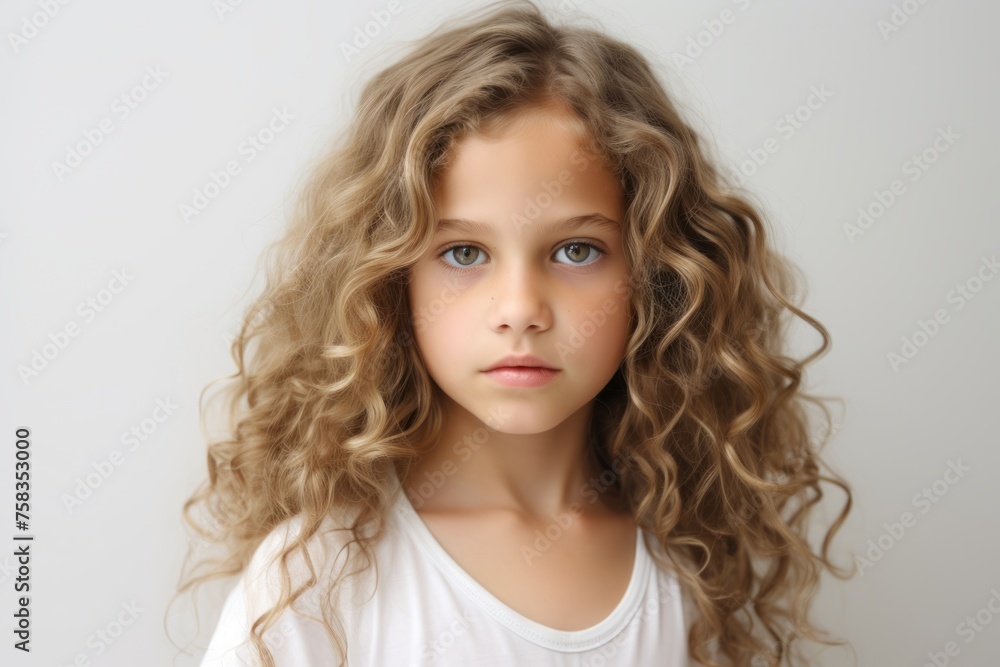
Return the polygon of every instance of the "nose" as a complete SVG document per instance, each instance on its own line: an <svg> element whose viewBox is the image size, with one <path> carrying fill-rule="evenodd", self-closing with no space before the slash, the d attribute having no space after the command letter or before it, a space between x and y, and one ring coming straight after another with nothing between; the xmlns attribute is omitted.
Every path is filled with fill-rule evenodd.
<svg viewBox="0 0 1000 667"><path fill-rule="evenodd" d="M491 329L501 331L507 328L518 334L531 328L542 332L552 326L552 312L547 282L526 263L520 262L509 266L497 272L491 292L492 303L489 316Z"/></svg>

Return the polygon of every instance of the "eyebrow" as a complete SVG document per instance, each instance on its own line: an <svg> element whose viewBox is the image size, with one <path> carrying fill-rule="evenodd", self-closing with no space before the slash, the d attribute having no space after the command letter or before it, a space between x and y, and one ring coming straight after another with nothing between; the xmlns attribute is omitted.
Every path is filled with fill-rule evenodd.
<svg viewBox="0 0 1000 667"><path fill-rule="evenodd" d="M612 229L616 231L620 231L620 223L599 213L590 213L548 222L533 221L529 224L540 226L544 231L565 229L585 226L602 227ZM436 230L436 234L448 231L466 231L484 236L491 236L495 230L488 224L463 218L447 218L439 220Z"/></svg>

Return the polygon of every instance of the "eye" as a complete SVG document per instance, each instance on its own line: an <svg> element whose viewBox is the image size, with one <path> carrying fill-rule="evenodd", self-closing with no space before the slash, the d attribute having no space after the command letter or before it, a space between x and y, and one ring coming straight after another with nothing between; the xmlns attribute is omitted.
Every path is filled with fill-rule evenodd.
<svg viewBox="0 0 1000 667"><path fill-rule="evenodd" d="M455 265L449 264L452 268L467 268L473 265L472 263L482 251L478 247L470 245L453 245L444 250L441 257L450 257L455 258L459 263L457 267ZM462 252L454 253L456 250Z"/></svg>
<svg viewBox="0 0 1000 667"><path fill-rule="evenodd" d="M481 256L485 256L485 252L476 245L458 243L445 248L440 255L449 269L460 271L477 266L474 262ZM563 245L556 253L556 257L565 251L565 255L569 260L570 266L589 266L597 262L606 252L594 244L582 241L571 241ZM446 261L449 257L455 260L457 264ZM589 257L591 261L585 262Z"/></svg>
<svg viewBox="0 0 1000 667"><path fill-rule="evenodd" d="M579 241L575 241L566 244L559 249L556 254L566 249L571 249L566 254L573 264L578 265L584 265L591 264L599 259L604 252L596 246L592 244ZM583 260L593 256L593 260L582 264Z"/></svg>

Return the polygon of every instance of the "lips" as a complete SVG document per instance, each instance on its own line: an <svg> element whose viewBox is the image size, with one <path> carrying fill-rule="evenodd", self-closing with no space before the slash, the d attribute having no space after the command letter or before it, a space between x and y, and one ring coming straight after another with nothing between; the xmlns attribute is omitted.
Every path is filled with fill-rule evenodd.
<svg viewBox="0 0 1000 667"><path fill-rule="evenodd" d="M511 354L500 359L485 370L490 371L502 368L512 369L513 368L533 368L538 369L559 370L543 359L534 355L528 354Z"/></svg>
<svg viewBox="0 0 1000 667"><path fill-rule="evenodd" d="M560 372L560 370L540 367L518 366L511 366L491 369L484 371L486 375L499 383L510 386L525 387L532 387L544 385Z"/></svg>

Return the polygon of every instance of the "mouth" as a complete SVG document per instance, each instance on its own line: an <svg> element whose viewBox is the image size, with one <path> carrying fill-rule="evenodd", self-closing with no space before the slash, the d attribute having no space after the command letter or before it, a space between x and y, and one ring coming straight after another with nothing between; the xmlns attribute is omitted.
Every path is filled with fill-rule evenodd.
<svg viewBox="0 0 1000 667"><path fill-rule="evenodd" d="M489 371L501 368L538 368L550 370L559 370L549 365L547 361L540 357L530 354L508 354L484 370Z"/></svg>
<svg viewBox="0 0 1000 667"><path fill-rule="evenodd" d="M542 367L522 366L504 366L484 371L484 373L499 383L510 386L532 387L547 384L561 371L554 369Z"/></svg>

